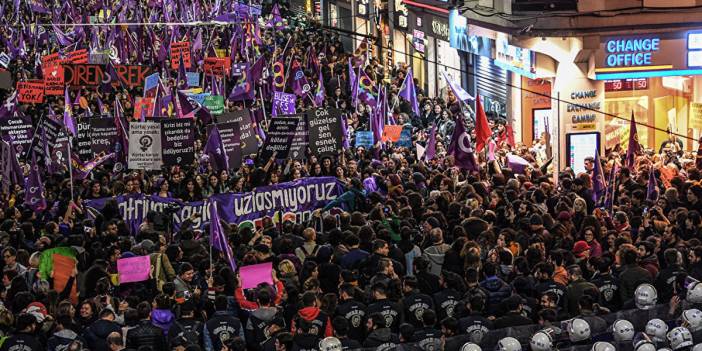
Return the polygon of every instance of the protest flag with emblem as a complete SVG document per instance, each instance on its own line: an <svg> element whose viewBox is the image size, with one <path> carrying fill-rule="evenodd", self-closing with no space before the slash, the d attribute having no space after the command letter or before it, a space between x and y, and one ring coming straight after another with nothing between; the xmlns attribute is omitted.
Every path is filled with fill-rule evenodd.
<svg viewBox="0 0 702 351"><path fill-rule="evenodd" d="M273 73L273 77L271 81L273 91L278 92L283 92L285 88L285 67L283 57L273 63L272 68Z"/></svg>
<svg viewBox="0 0 702 351"><path fill-rule="evenodd" d="M413 76L412 69L410 68L404 80L401 88L399 92L399 96L403 98L410 103L412 110L416 116L420 116L419 106L416 94L416 89Z"/></svg>
<svg viewBox="0 0 702 351"><path fill-rule="evenodd" d="M242 69L241 74L236 81L229 96L229 100L235 101L250 100L254 99L255 95L255 91L253 87L252 82L250 78L251 72L247 62L244 69Z"/></svg>
<svg viewBox="0 0 702 351"><path fill-rule="evenodd" d="M229 162L228 157L223 144L219 130L215 123L210 130L207 142L204 149L204 153L208 155L210 162L212 166L216 171L225 170L229 170Z"/></svg>
<svg viewBox="0 0 702 351"><path fill-rule="evenodd" d="M81 180L87 178L94 169L99 166L105 162L114 158L115 153L104 154L98 155L93 159L87 162L83 163L78 157L77 153L71 153L71 162L73 175L74 179Z"/></svg>
<svg viewBox="0 0 702 351"><path fill-rule="evenodd" d="M303 70L298 60L293 59L291 66L291 73L289 80L294 93L299 97L304 97L310 90L310 86L305 75Z"/></svg>
<svg viewBox="0 0 702 351"><path fill-rule="evenodd" d="M77 136L76 125L73 116L73 110L72 105L68 91L68 85L65 89L64 98L64 105L63 123L66 128L73 136Z"/></svg>
<svg viewBox="0 0 702 351"><path fill-rule="evenodd" d="M326 95L326 93L323 80L323 76L321 70L320 70L318 74L318 79L317 86L315 94L315 105L319 107L323 105Z"/></svg>
<svg viewBox="0 0 702 351"><path fill-rule="evenodd" d="M638 136L636 124L634 118L634 113L632 110L631 114L630 125L629 138L626 156L626 164L629 169L632 169L635 163L636 155L640 154L641 148Z"/></svg>
<svg viewBox="0 0 702 351"><path fill-rule="evenodd" d="M357 87L358 90L357 95L357 99L358 99L374 108L378 102L378 92L372 79L366 74L364 70L359 70L360 74L358 78L358 82Z"/></svg>
<svg viewBox="0 0 702 351"><path fill-rule="evenodd" d="M210 228L209 233L211 246L224 254L229 265L234 273L236 270L236 263L230 246L223 230L220 218L218 213L216 201L212 201L209 206L210 216Z"/></svg>
<svg viewBox="0 0 702 351"><path fill-rule="evenodd" d="M457 84L451 80L446 73L442 71L442 75L446 81L451 90L453 94L457 99L458 101L466 103L475 99L463 89L460 84Z"/></svg>
<svg viewBox="0 0 702 351"><path fill-rule="evenodd" d="M458 118L450 142L448 150L448 154L454 156L454 164L460 168L471 171L479 171L479 167L474 154L469 133L465 129L464 123L462 118Z"/></svg>
<svg viewBox="0 0 702 351"><path fill-rule="evenodd" d="M40 175L40 170L37 162L35 153L32 151L32 162L29 174L26 180L25 199L25 204L31 209L36 212L40 212L46 209L47 203L43 193L44 191L43 184Z"/></svg>
<svg viewBox="0 0 702 351"><path fill-rule="evenodd" d="M436 154L436 125L433 125L427 142L424 156L425 160L429 161L435 158Z"/></svg>

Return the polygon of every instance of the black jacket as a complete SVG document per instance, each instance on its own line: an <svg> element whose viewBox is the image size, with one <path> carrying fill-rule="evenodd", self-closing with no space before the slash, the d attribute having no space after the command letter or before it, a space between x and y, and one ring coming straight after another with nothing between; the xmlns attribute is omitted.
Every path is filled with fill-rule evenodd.
<svg viewBox="0 0 702 351"><path fill-rule="evenodd" d="M368 336L364 342L363 347L368 348L375 347L377 351L385 351L394 350L400 343L399 337L395 334L388 328L378 328L380 329L373 330Z"/></svg>
<svg viewBox="0 0 702 351"><path fill-rule="evenodd" d="M668 301L672 298L673 294L673 288L677 285L676 282L678 276L687 275L687 273L685 269L679 265L675 264L660 271L658 276L655 282L655 286L658 293L658 297L659 301Z"/></svg>
<svg viewBox="0 0 702 351"><path fill-rule="evenodd" d="M185 337L188 341L202 345L203 343L203 328L204 324L200 321L196 320L192 318L181 318L173 323L168 331L168 337L169 345L173 346L173 342L180 336ZM191 338L195 338L197 340L191 340Z"/></svg>
<svg viewBox="0 0 702 351"><path fill-rule="evenodd" d="M244 335L240 320L226 311L217 311L205 324L205 329L203 332L203 337L209 338L210 341L214 350L219 350L222 346L222 341L241 336L242 338Z"/></svg>
<svg viewBox="0 0 702 351"><path fill-rule="evenodd" d="M650 273L646 269L634 264L625 266L619 277L620 283L620 295L623 303L633 298L635 290L640 284L647 283L653 283Z"/></svg>
<svg viewBox="0 0 702 351"><path fill-rule="evenodd" d="M382 314L385 319L386 325L384 326L390 328L393 332L398 331L403 319L402 311L400 308L399 304L388 299L383 299L381 300L377 300L373 303L368 306L366 311L366 315L370 316L374 313L378 313Z"/></svg>
<svg viewBox="0 0 702 351"><path fill-rule="evenodd" d="M55 333L48 339L47 344L47 351L62 351L67 350L72 343L76 341L80 342L81 344L85 344L85 340L75 332L69 329L65 329Z"/></svg>
<svg viewBox="0 0 702 351"><path fill-rule="evenodd" d="M12 336L5 340L0 351L29 351L42 350L43 348L37 337L33 334L25 333L17 333L16 335Z"/></svg>
<svg viewBox="0 0 702 351"><path fill-rule="evenodd" d="M515 327L517 326L533 324L533 321L525 317L519 313L514 312L510 312L498 318L494 322L494 328L499 329L509 327Z"/></svg>
<svg viewBox="0 0 702 351"><path fill-rule="evenodd" d="M406 321L412 324L416 328L423 326L422 317L424 312L428 309L434 309L434 305L432 299L428 295L420 293L418 291L414 291L405 296L402 302L404 308L403 311L406 317Z"/></svg>
<svg viewBox="0 0 702 351"><path fill-rule="evenodd" d="M363 304L353 299L342 301L336 308L335 315L343 317L349 321L349 326L348 337L358 341L362 341L365 333L366 306Z"/></svg>
<svg viewBox="0 0 702 351"><path fill-rule="evenodd" d="M108 351L109 348L106 342L106 339L109 334L113 332L122 332L120 327L116 322L100 319L91 324L89 327L84 330L83 335L90 350L97 351Z"/></svg>
<svg viewBox="0 0 702 351"><path fill-rule="evenodd" d="M142 345L149 346L154 350L163 350L167 349L167 343L162 329L153 325L150 320L141 320L135 328L128 330L126 337L126 347L137 349Z"/></svg>

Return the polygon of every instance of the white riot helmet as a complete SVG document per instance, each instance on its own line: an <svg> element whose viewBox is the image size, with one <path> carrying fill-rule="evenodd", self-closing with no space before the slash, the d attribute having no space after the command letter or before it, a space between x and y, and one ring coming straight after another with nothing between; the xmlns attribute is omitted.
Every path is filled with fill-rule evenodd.
<svg viewBox="0 0 702 351"><path fill-rule="evenodd" d="M645 310L653 308L657 302L657 292L655 288L650 284L645 283L638 286L635 291L634 297L637 308Z"/></svg>
<svg viewBox="0 0 702 351"><path fill-rule="evenodd" d="M668 326L663 320L659 319L651 319L646 325L645 329L645 333L652 338L653 341L660 342L666 342L666 335L668 331Z"/></svg>
<svg viewBox="0 0 702 351"><path fill-rule="evenodd" d="M690 332L694 332L702 329L702 311L695 309L689 309L684 311L681 315L681 326L687 328Z"/></svg>
<svg viewBox="0 0 702 351"><path fill-rule="evenodd" d="M340 351L342 350L342 346L341 342L338 338L334 337L326 337L319 342L319 347L320 351Z"/></svg>
<svg viewBox="0 0 702 351"><path fill-rule="evenodd" d="M689 303L696 304L701 304L702 302L702 283L698 282L693 282L688 287L687 292L686 299Z"/></svg>
<svg viewBox="0 0 702 351"><path fill-rule="evenodd" d="M469 343L465 343L460 350L461 351L482 351L480 346L474 343L468 342Z"/></svg>
<svg viewBox="0 0 702 351"><path fill-rule="evenodd" d="M693 346L692 351L702 351L702 343L700 343Z"/></svg>
<svg viewBox="0 0 702 351"><path fill-rule="evenodd" d="M551 351L553 348L553 341L550 335L543 331L539 331L532 336L530 343L531 351Z"/></svg>
<svg viewBox="0 0 702 351"><path fill-rule="evenodd" d="M629 341L633 340L635 332L633 324L627 320L620 319L614 322L612 329L614 340L618 342Z"/></svg>
<svg viewBox="0 0 702 351"><path fill-rule="evenodd" d="M567 329L570 341L573 342L577 342L589 339L591 336L591 330L589 324L584 319L576 318L571 320L569 324Z"/></svg>
<svg viewBox="0 0 702 351"><path fill-rule="evenodd" d="M512 337L506 337L502 339L501 339L496 346L496 351L521 351L522 349L521 345L518 340Z"/></svg>
<svg viewBox="0 0 702 351"><path fill-rule="evenodd" d="M644 339L634 343L634 351L656 351L656 347L650 340Z"/></svg>
<svg viewBox="0 0 702 351"><path fill-rule="evenodd" d="M598 342L594 343L591 349L591 351L616 351L616 349L611 343L607 342Z"/></svg>
<svg viewBox="0 0 702 351"><path fill-rule="evenodd" d="M693 342L692 335L688 329L684 327L676 327L670 331L667 335L668 340L672 350L674 351L682 348L692 346Z"/></svg>

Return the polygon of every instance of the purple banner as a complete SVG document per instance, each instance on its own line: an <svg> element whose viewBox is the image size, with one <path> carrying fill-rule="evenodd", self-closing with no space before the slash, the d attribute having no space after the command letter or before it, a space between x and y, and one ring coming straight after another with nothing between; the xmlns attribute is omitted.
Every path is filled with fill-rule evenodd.
<svg viewBox="0 0 702 351"><path fill-rule="evenodd" d="M260 226L261 219L265 217L273 217L275 222L279 222L280 216L285 220L292 220L298 223L303 223L310 219L313 211L326 205L341 194L342 188L335 177L310 177L291 182L257 188L255 191L243 193L230 193L213 195L207 201L193 202L183 202L177 199L139 194L89 200L82 201L89 212L94 215L103 209L107 201L114 199L117 203L121 214L132 234L136 234L147 213L152 210L162 214L167 204L174 204L181 207L173 216L173 230L179 230L183 222L195 213L200 214L193 224L194 228L201 228L210 218L208 207L210 201L216 201L219 217L230 224L249 223L256 226Z"/></svg>
<svg viewBox="0 0 702 351"><path fill-rule="evenodd" d="M240 131L239 123L235 122L227 122L223 123L218 123L217 127L221 136L222 143L229 159L229 169L236 169L240 168L242 159ZM208 134L213 125L208 125Z"/></svg>
<svg viewBox="0 0 702 351"><path fill-rule="evenodd" d="M296 109L295 105L296 103L296 98L297 98L295 94L291 94L280 92L275 92L273 100L272 115L274 117L278 115L278 113L283 114L296 114Z"/></svg>

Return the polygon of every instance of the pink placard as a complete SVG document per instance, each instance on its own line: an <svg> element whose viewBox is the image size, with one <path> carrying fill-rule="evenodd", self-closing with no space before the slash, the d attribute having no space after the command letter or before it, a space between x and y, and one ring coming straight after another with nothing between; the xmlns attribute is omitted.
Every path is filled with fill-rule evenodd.
<svg viewBox="0 0 702 351"><path fill-rule="evenodd" d="M124 283L144 281L150 279L150 256L139 256L135 257L120 259L117 262L117 268L119 275L119 282Z"/></svg>
<svg viewBox="0 0 702 351"><path fill-rule="evenodd" d="M255 288L259 283L268 283L272 285L273 283L271 274L272 270L272 262L258 264L240 267L239 273L241 281L240 284L243 289Z"/></svg>

